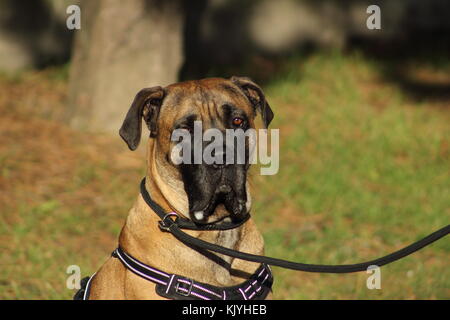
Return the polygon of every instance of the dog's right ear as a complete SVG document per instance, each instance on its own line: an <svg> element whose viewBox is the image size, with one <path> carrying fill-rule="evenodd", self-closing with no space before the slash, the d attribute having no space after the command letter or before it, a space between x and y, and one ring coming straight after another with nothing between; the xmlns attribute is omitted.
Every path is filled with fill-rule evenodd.
<svg viewBox="0 0 450 320"><path fill-rule="evenodd" d="M242 90L245 95L249 100L257 111L261 113L264 125L267 129L274 116L272 109L266 99L264 94L261 88L249 78L245 77L241 77L233 76L230 80Z"/></svg>
<svg viewBox="0 0 450 320"><path fill-rule="evenodd" d="M150 131L150 136L153 137L156 135L157 129L156 123L165 93L164 89L158 85L157 87L145 88L138 92L128 112L120 129L119 133L122 138L127 144L130 150L134 151L138 147L141 138L142 122L143 117Z"/></svg>

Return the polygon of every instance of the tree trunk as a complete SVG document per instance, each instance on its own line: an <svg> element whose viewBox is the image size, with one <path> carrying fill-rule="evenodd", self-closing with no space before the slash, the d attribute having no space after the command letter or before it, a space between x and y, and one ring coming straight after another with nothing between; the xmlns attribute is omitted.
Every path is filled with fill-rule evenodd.
<svg viewBox="0 0 450 320"><path fill-rule="evenodd" d="M70 73L69 102L66 118L74 128L92 131L117 132L136 93L142 88L158 85L165 85L176 82L182 61L182 35L183 19L180 1L146 0L83 0L81 4L81 30L77 30Z"/></svg>

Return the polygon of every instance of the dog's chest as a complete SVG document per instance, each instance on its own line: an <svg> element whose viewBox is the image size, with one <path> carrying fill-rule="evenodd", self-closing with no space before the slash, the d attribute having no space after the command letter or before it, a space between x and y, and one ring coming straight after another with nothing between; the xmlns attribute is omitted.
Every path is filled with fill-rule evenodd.
<svg viewBox="0 0 450 320"><path fill-rule="evenodd" d="M220 231L219 230L216 241L216 244L221 246L233 249L238 249L237 247L239 243L241 235L241 231L240 228L230 230ZM216 280L224 285L228 285L231 279L230 273L229 271L233 258L225 255L219 255L221 259L223 259L227 264L214 264L214 271L216 275Z"/></svg>
<svg viewBox="0 0 450 320"><path fill-rule="evenodd" d="M217 243L217 244L225 247L234 249L238 243L240 238L241 232L240 228L236 228L236 229L227 230L218 232ZM226 256L230 261L233 258Z"/></svg>

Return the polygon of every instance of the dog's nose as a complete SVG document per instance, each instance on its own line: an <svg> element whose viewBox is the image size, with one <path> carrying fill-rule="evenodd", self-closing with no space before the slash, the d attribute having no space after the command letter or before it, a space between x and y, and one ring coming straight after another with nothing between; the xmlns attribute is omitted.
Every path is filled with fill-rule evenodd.
<svg viewBox="0 0 450 320"><path fill-rule="evenodd" d="M223 184L218 187L217 192L220 193L226 194L232 191L231 186L227 184Z"/></svg>

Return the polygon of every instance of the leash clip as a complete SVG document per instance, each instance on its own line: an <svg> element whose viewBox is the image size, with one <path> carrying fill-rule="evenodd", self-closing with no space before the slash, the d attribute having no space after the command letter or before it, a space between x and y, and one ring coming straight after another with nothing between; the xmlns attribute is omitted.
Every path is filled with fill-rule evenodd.
<svg viewBox="0 0 450 320"><path fill-rule="evenodd" d="M170 212L172 213L167 213L162 219L162 220L158 222L158 224L159 228L163 231L169 232L170 230L169 231L170 226L178 220L178 215L174 212ZM175 220L170 219L171 216L175 216Z"/></svg>

